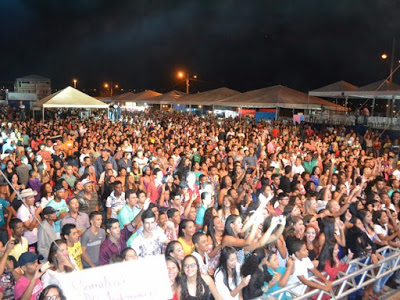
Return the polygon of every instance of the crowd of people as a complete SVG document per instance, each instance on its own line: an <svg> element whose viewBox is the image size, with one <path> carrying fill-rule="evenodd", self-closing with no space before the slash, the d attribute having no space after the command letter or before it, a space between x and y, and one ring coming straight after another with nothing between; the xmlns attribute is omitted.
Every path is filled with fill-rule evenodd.
<svg viewBox="0 0 400 300"><path fill-rule="evenodd" d="M66 299L57 279L57 274L73 272L108 264L117 264L154 255L164 255L174 299L252 299L262 295L279 292L285 286L294 285L293 289L281 293L281 299L291 299L306 288L326 291L323 299L330 299L334 289L332 282L349 268L349 261L356 258L374 264L385 258L376 250L385 246L400 247L399 207L400 197L400 181L399 140L383 137L369 128L364 135L342 127L326 126L318 129L306 124L293 124L276 121L255 123L252 119L219 119L188 114L152 111L125 115L116 123L102 117L97 121L68 118L39 122L29 119L8 118L1 123L0 238L0 290L3 299ZM385 285L396 289L400 281L400 272L394 272L349 295L349 299L375 299L385 293ZM319 282L309 279L313 275L319 278ZM153 270L136 270L141 273Z"/></svg>

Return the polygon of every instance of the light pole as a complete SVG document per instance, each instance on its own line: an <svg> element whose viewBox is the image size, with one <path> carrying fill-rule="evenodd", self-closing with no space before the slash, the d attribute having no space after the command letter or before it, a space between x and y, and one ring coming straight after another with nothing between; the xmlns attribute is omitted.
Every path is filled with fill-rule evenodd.
<svg viewBox="0 0 400 300"><path fill-rule="evenodd" d="M113 86L114 86L116 90L117 88L118 90L119 86L120 85L116 84L115 85L111 82L111 84L105 83L104 84L104 88L106 89L110 88L110 97L114 96L113 95Z"/></svg>
<svg viewBox="0 0 400 300"><path fill-rule="evenodd" d="M77 85L77 79L73 79L74 88L76 89Z"/></svg>
<svg viewBox="0 0 400 300"><path fill-rule="evenodd" d="M178 78L185 78L186 90L186 94L189 94L190 80L194 80L198 78L197 77L195 74L192 79L191 77L190 79L189 73L185 73L181 71L179 72L178 73Z"/></svg>

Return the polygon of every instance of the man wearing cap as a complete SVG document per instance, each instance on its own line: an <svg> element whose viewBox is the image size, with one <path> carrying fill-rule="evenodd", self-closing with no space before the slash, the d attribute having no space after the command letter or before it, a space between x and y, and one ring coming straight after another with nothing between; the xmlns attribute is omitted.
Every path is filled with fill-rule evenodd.
<svg viewBox="0 0 400 300"><path fill-rule="evenodd" d="M69 208L69 212L61 221L61 228L66 224L75 224L78 230L79 236L81 236L84 231L89 227L89 219L87 214L79 211L80 209L80 205L79 200L75 197L70 199L68 204Z"/></svg>
<svg viewBox="0 0 400 300"><path fill-rule="evenodd" d="M42 257L36 255L31 252L27 252L22 254L18 260L18 264L24 273L17 281L15 285L14 292L15 299L19 300L19 299L23 300L27 299L34 300L38 299L39 296L43 289L43 285L40 277L45 273L40 271L40 267L43 266L38 264L38 260Z"/></svg>
<svg viewBox="0 0 400 300"><path fill-rule="evenodd" d="M47 260L47 256L49 252L52 242L58 238L56 228L55 222L57 219L56 211L52 206L48 206L43 209L42 215L44 219L41 223L41 226L38 227L38 253L44 257L44 260Z"/></svg>
<svg viewBox="0 0 400 300"><path fill-rule="evenodd" d="M111 162L113 170L117 170L118 168L116 161L110 155L111 150L107 148L103 148L101 151L101 156L97 158L95 163L96 173L97 178L100 178L100 175L104 172L106 164Z"/></svg>
<svg viewBox="0 0 400 300"><path fill-rule="evenodd" d="M35 198L34 198L37 194L37 192L30 189L25 189L19 195L25 203L20 206L17 212L17 216L24 224L24 230L25 228L24 236L28 241L29 246L29 250L33 250L36 251L38 238L37 237L37 228L39 224L37 220L41 221L39 214L42 209L37 209L34 205Z"/></svg>
<svg viewBox="0 0 400 300"><path fill-rule="evenodd" d="M65 190L62 185L57 185L54 189L54 199L47 204L46 207L53 207L56 212L57 216L56 223L55 221L56 231L59 239L61 228L61 220L68 214L69 210L69 209L65 200L64 201L65 194Z"/></svg>
<svg viewBox="0 0 400 300"><path fill-rule="evenodd" d="M79 209L80 211L85 213L88 215L93 211L99 210L99 201L98 196L96 192L95 193L93 187L93 183L90 179L86 178L82 180L83 190L79 192L76 196L79 202Z"/></svg>

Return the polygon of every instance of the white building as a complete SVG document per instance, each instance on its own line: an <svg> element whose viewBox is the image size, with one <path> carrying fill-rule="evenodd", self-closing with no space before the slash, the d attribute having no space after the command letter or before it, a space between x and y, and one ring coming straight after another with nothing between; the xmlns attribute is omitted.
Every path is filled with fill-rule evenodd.
<svg viewBox="0 0 400 300"><path fill-rule="evenodd" d="M38 75L28 75L30 76L20 77L22 78L17 78L14 85L14 92L19 93L33 93L37 94L37 97L39 100L51 94L51 80L48 78L43 77Z"/></svg>

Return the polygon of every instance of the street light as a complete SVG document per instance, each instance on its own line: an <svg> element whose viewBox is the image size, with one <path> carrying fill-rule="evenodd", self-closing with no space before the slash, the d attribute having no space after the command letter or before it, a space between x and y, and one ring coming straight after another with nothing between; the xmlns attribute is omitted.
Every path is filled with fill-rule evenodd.
<svg viewBox="0 0 400 300"><path fill-rule="evenodd" d="M77 83L77 79L73 79L74 88L76 89Z"/></svg>
<svg viewBox="0 0 400 300"><path fill-rule="evenodd" d="M104 83L104 88L106 89L110 88L110 97L114 96L113 95L113 86L116 89L120 88L119 87L119 85L117 84L114 85L113 83L107 84L109 83Z"/></svg>
<svg viewBox="0 0 400 300"><path fill-rule="evenodd" d="M180 78L185 78L186 89L186 93L189 94L190 80L194 80L197 79L197 75L194 75L193 78L190 78L189 73L185 73L181 71L179 71L177 75L179 79Z"/></svg>

